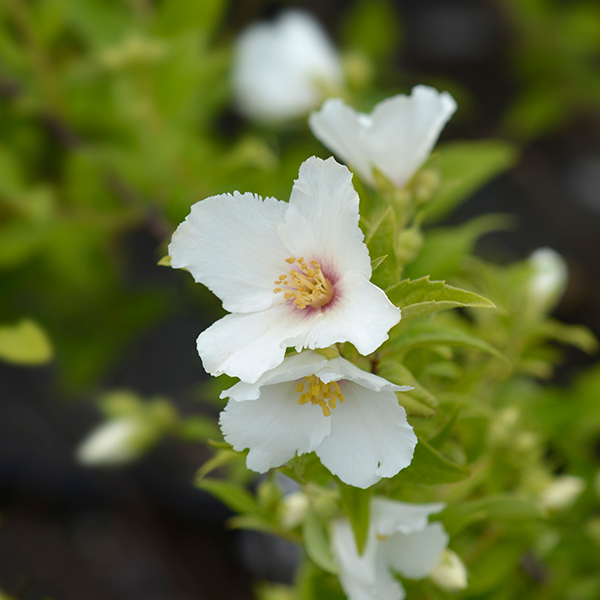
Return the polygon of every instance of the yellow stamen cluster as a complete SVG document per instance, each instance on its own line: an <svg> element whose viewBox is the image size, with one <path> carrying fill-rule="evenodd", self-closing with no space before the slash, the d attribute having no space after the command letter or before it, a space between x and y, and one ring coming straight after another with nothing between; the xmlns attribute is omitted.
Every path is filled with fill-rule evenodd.
<svg viewBox="0 0 600 600"><path fill-rule="evenodd" d="M323 274L319 262L313 259L308 265L303 257L296 259L291 257L285 260L291 265L298 263L288 274L282 274L275 283L277 287L272 292L277 293L283 292L286 300L293 299L293 304L299 309L303 309L309 306L317 307L325 305L331 300L333 293L333 285Z"/></svg>
<svg viewBox="0 0 600 600"><path fill-rule="evenodd" d="M300 395L298 401L300 405L306 404L310 402L314 405L319 405L322 409L324 416L330 416L332 409L336 409L336 404L338 400L343 403L345 399L341 392L337 382L324 383L315 375L311 375L297 383L296 390ZM308 391L304 392L306 386Z"/></svg>

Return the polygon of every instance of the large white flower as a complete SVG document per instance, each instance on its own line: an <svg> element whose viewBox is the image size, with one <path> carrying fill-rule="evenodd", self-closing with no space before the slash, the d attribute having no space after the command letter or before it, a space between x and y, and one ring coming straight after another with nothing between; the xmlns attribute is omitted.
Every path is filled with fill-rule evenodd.
<svg viewBox="0 0 600 600"><path fill-rule="evenodd" d="M427 159L445 124L456 110L456 103L447 92L440 93L435 89L421 85L413 88L410 96L400 94L378 103L371 114L358 113L338 98L327 100L319 111L310 115L309 124L313 133L323 144L357 171L363 179L372 185L376 183L373 168L375 168L400 188L406 184Z"/></svg>
<svg viewBox="0 0 600 600"><path fill-rule="evenodd" d="M377 497L371 499L371 518L366 547L361 556L358 552L352 527L347 519L334 520L332 534L333 550L340 567L340 583L350 600L402 600L406 594L400 582L393 576L394 572L411 579L421 579L429 576L440 563L449 538L440 522L428 524L428 516L439 512L445 507L442 503L422 504L411 504Z"/></svg>
<svg viewBox="0 0 600 600"><path fill-rule="evenodd" d="M237 452L249 448L247 467L261 473L283 464L298 455L315 451L324 466L346 483L357 487L366 488L385 477L391 477L410 464L417 439L394 392L412 389L408 386L397 386L373 374L363 371L341 357L328 360L316 352L306 351L287 357L281 365L266 373L254 384L239 382L220 396L231 398L219 419L226 440Z"/></svg>
<svg viewBox="0 0 600 600"><path fill-rule="evenodd" d="M190 214L174 233L169 249L172 267L189 269L196 281L203 283L222 299L224 308L232 313L219 320L199 336L197 346L206 370L214 375L225 373L251 383L283 361L286 347L305 348L324 348L335 343L349 341L363 354L370 354L386 340L388 330L400 320L400 310L392 305L382 290L370 283L371 267L368 251L358 224L358 197L352 186L350 172L331 158L325 161L312 157L302 164L288 203L271 198L264 199L250 193L213 196L193 205Z"/></svg>
<svg viewBox="0 0 600 600"><path fill-rule="evenodd" d="M239 37L235 50L233 77L233 89L240 112L251 118L262 121L281 121L305 115L324 100L324 89L337 89L342 85L343 79L339 58L319 24L307 14L299 11L284 12L274 23L259 23L251 26Z"/></svg>

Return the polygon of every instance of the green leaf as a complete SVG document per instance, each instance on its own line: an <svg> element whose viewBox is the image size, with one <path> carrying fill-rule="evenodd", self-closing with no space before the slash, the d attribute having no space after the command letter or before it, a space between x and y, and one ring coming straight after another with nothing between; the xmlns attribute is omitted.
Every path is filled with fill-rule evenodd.
<svg viewBox="0 0 600 600"><path fill-rule="evenodd" d="M597 352L599 347L598 340L590 329L582 325L575 325L565 324L553 319L549 319L540 325L537 330L543 335L549 338L562 343L572 345L587 353L591 354Z"/></svg>
<svg viewBox="0 0 600 600"><path fill-rule="evenodd" d="M179 431L179 437L188 442L201 442L206 441L212 438L216 438L220 437L219 429L213 419L200 415L195 415L185 419L181 424Z"/></svg>
<svg viewBox="0 0 600 600"><path fill-rule="evenodd" d="M195 486L210 493L216 497L228 507L235 512L242 513L260 514L260 508L252 495L241 485L233 482L214 479L200 479L196 478L194 482Z"/></svg>
<svg viewBox="0 0 600 600"><path fill-rule="evenodd" d="M0 358L9 362L26 365L37 365L45 363L51 359L53 352L49 339L39 325L29 319L25 319L14 325L8 325L0 326Z"/></svg>
<svg viewBox="0 0 600 600"><path fill-rule="evenodd" d="M433 485L447 483L453 483L464 479L468 477L470 473L469 469L456 464L450 461L437 450L430 445L426 440L419 439L412 461L409 467L405 468L389 481L394 485L412 484Z"/></svg>
<svg viewBox="0 0 600 600"><path fill-rule="evenodd" d="M508 358L493 346L481 338L466 332L460 328L443 323L435 322L425 322L418 321L410 323L406 328L400 327L381 348L380 353L387 352L392 349L400 349L405 352L418 347L429 347L442 344L452 346L473 348L489 354L501 360L510 368L513 368Z"/></svg>
<svg viewBox="0 0 600 600"><path fill-rule="evenodd" d="M179 34L187 30L199 27L211 32L220 19L226 6L225 0L163 0L158 11L155 27L156 32L162 35L171 36Z"/></svg>
<svg viewBox="0 0 600 600"><path fill-rule="evenodd" d="M383 255L371 261L371 266L373 272L385 259L386 259L388 255Z"/></svg>
<svg viewBox="0 0 600 600"><path fill-rule="evenodd" d="M204 477L208 474L216 469L244 457L232 449L228 448L218 450L209 460L205 462L201 468L196 473L194 477L194 485L199 487Z"/></svg>
<svg viewBox="0 0 600 600"><path fill-rule="evenodd" d="M370 514L370 500L372 493L372 488L362 489L347 485L340 481L338 485L340 492L341 500L346 514L349 518L354 532L357 547L359 554L362 554L365 548L368 534Z"/></svg>
<svg viewBox="0 0 600 600"><path fill-rule="evenodd" d="M387 380L398 385L410 385L415 389L405 392L398 392L397 395L399 402L406 410L409 415L425 417L429 417L434 415L438 405L438 401L432 393L421 385L407 368L402 364L397 361L389 359L384 359L378 364L377 374Z"/></svg>
<svg viewBox="0 0 600 600"><path fill-rule="evenodd" d="M387 256L385 261L378 263L379 268L374 272L371 279L374 284L383 289L391 286L398 282L400 275L400 271L394 249L394 243L396 224L396 220L394 211L392 207L388 207L384 212L380 218L374 225L372 230L368 236L366 241L370 256L380 257Z"/></svg>
<svg viewBox="0 0 600 600"><path fill-rule="evenodd" d="M428 275L433 279L443 280L455 274L461 267L466 256L471 254L477 240L483 235L492 231L512 228L514 222L513 218L507 215L487 214L455 227L445 227L427 231L426 241L416 259L405 267L404 275L412 279Z"/></svg>
<svg viewBox="0 0 600 600"><path fill-rule="evenodd" d="M406 320L423 316L433 313L458 307L474 307L495 308L494 304L489 300L477 294L448 285L443 281L430 281L429 275L412 281L408 279L402 281L386 290L389 300L402 309L402 319Z"/></svg>
<svg viewBox="0 0 600 600"><path fill-rule="evenodd" d="M163 257L157 262L158 267L159 266L165 266L170 267L171 265L171 257L168 255L167 255Z"/></svg>
<svg viewBox="0 0 600 600"><path fill-rule="evenodd" d="M440 430L440 431L428 440L429 444L434 448L438 450L441 449L452 433L460 412L460 405L454 412L450 418L444 426Z"/></svg>
<svg viewBox="0 0 600 600"><path fill-rule="evenodd" d="M442 183L434 198L425 206L424 210L426 223L438 221L447 215L459 204L487 183L513 166L519 158L519 150L515 145L505 140L478 140L476 141L457 141L439 145L436 150L441 171Z"/></svg>
<svg viewBox="0 0 600 600"><path fill-rule="evenodd" d="M308 507L303 528L303 535L306 552L311 560L322 569L330 573L339 574L339 568L331 550L331 546L324 522L320 519L312 507Z"/></svg>
<svg viewBox="0 0 600 600"><path fill-rule="evenodd" d="M449 535L454 536L472 523L483 520L510 522L529 522L542 518L542 514L538 506L530 499L501 494L471 501L465 501L460 504L448 507L438 516L443 523Z"/></svg>

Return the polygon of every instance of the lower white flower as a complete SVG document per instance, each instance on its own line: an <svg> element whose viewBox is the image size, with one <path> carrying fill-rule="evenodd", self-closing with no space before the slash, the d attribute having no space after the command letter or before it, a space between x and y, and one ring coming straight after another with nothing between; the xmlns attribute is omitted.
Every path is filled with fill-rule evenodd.
<svg viewBox="0 0 600 600"><path fill-rule="evenodd" d="M231 398L220 417L220 425L226 440L237 452L249 448L247 467L260 473L284 464L296 455L315 452L325 467L347 484L366 489L384 477L392 477L411 463L417 438L407 421L404 408L399 405L395 392L411 390L411 386L397 386L380 377L362 370L340 357L329 360L317 352L305 351L299 354L287 357L280 365L264 374L253 384L240 382L220 395Z"/></svg>
<svg viewBox="0 0 600 600"><path fill-rule="evenodd" d="M371 518L366 546L361 556L358 552L352 527L348 519L334 520L332 534L333 550L340 568L340 583L350 600L402 600L405 596L404 588L392 573L397 573L409 579L421 579L430 575L440 563L450 538L439 521L428 525L428 516L440 512L444 507L443 503L420 504L407 503L376 497L371 499Z"/></svg>

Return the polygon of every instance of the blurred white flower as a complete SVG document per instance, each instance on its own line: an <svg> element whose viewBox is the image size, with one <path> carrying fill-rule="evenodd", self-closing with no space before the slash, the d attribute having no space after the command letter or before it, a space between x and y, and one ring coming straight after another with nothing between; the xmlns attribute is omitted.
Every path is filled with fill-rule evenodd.
<svg viewBox="0 0 600 600"><path fill-rule="evenodd" d="M338 98L327 100L319 111L310 115L309 124L313 133L324 145L358 172L362 179L375 186L374 168L399 187L406 185L428 157L442 129L456 109L456 103L447 92L440 93L433 88L420 85L413 88L410 96L400 94L378 103L371 114L358 113Z"/></svg>
<svg viewBox="0 0 600 600"><path fill-rule="evenodd" d="M340 567L340 583L350 600L402 600L406 594L400 582L392 574L397 573L409 579L421 579L430 575L440 562L450 539L439 521L428 525L428 516L439 512L445 507L442 503L424 504L411 504L378 497L371 499L371 519L366 546L362 555L358 554L352 526L346 518L333 522L332 540L333 550Z"/></svg>
<svg viewBox="0 0 600 600"><path fill-rule="evenodd" d="M249 448L247 467L260 473L284 464L295 456L314 451L325 467L347 484L366 489L384 477L391 477L410 464L417 439L394 392L412 389L408 386L397 386L373 374L363 371L341 357L328 360L319 353L306 351L287 357L278 367L266 373L254 384L240 382L220 395L231 398L219 419L225 439L237 452Z"/></svg>
<svg viewBox="0 0 600 600"><path fill-rule="evenodd" d="M76 459L82 464L90 466L117 466L132 462L141 456L154 439L147 424L140 419L133 417L124 418L108 421L102 424L89 435L80 445L76 451Z"/></svg>
<svg viewBox="0 0 600 600"><path fill-rule="evenodd" d="M560 475L553 480L544 490L540 495L539 500L544 507L551 510L562 510L568 508L575 502L586 486L586 480L580 477L566 474L568 475Z"/></svg>
<svg viewBox="0 0 600 600"><path fill-rule="evenodd" d="M446 549L442 555L441 561L433 570L430 574L431 579L440 587L446 590L451 591L465 589L468 585L468 580L466 567L458 555L451 550Z"/></svg>
<svg viewBox="0 0 600 600"><path fill-rule="evenodd" d="M282 121L305 115L325 99L325 90L338 90L344 82L339 57L320 26L310 15L299 11L283 12L274 23L256 23L241 34L236 44L233 73L233 89L239 110L249 118L261 121Z"/></svg>
<svg viewBox="0 0 600 600"><path fill-rule="evenodd" d="M565 261L560 254L548 247L536 249L527 260L532 269L533 273L529 286L529 291L531 299L541 310L546 311L550 310L555 307L565 290L568 279L568 269Z"/></svg>
<svg viewBox="0 0 600 600"><path fill-rule="evenodd" d="M309 506L309 500L307 495L301 491L297 491L284 496L282 503L282 510L280 519L281 525L285 530L290 530L303 523Z"/></svg>
<svg viewBox="0 0 600 600"><path fill-rule="evenodd" d="M222 299L224 308L232 313L219 320L198 337L197 348L206 370L213 375L225 373L251 383L283 361L286 347L294 346L298 352L303 348L325 348L335 343L349 341L364 355L374 351L387 339L388 330L400 320L400 310L391 304L384 292L370 282L371 261L359 226L358 197L352 185L350 172L332 158L325 161L312 157L302 164L288 203L271 198L263 199L251 193L213 196L193 205L190 214L174 233L169 249L172 267L188 269L197 281L203 283Z"/></svg>

